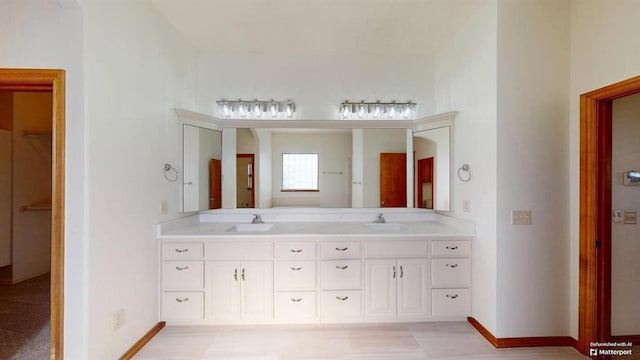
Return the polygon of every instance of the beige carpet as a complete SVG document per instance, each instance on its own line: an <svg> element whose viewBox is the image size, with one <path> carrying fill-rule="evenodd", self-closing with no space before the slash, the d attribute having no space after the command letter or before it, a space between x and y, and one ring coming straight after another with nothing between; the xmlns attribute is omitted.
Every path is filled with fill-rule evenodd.
<svg viewBox="0 0 640 360"><path fill-rule="evenodd" d="M12 285L0 287L0 359L39 360L49 359L50 337L49 321L50 317L50 275L46 274Z"/></svg>

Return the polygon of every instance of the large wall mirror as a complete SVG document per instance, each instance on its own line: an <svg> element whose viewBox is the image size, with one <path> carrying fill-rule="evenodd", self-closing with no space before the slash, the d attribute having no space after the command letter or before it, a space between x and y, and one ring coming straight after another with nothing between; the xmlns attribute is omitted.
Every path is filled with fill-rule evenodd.
<svg viewBox="0 0 640 360"><path fill-rule="evenodd" d="M258 125L244 127L238 126L239 121L226 121L178 109L179 115L206 121L182 121L183 181L181 203L183 212L222 208L322 207L327 208L352 208L416 207L441 211L451 211L452 198L451 185L453 120L456 113L452 112L412 121L394 122L399 128L380 127L380 121L363 128L348 128L340 121L327 125L331 121L317 121L319 128L283 127L282 122L270 128ZM234 127L223 127L230 123Z"/></svg>
<svg viewBox="0 0 640 360"><path fill-rule="evenodd" d="M182 124L182 152L183 156L182 177L182 212L189 212L221 208L221 180L222 140L221 131L188 124Z"/></svg>

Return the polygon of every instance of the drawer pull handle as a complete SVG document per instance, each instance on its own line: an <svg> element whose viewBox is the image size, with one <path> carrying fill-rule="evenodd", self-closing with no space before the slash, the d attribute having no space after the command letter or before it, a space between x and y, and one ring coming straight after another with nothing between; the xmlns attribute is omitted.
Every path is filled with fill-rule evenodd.
<svg viewBox="0 0 640 360"><path fill-rule="evenodd" d="M341 265L336 265L336 269L343 270L347 269L348 267L348 265L340 266Z"/></svg>
<svg viewBox="0 0 640 360"><path fill-rule="evenodd" d="M176 266L176 270L180 271L187 270L190 268L187 266L179 267L181 266Z"/></svg>
<svg viewBox="0 0 640 360"><path fill-rule="evenodd" d="M345 301L349 299L349 296L342 297L338 296L336 296L336 299L341 301Z"/></svg>
<svg viewBox="0 0 640 360"><path fill-rule="evenodd" d="M291 301L294 302L299 302L303 300L302 298L291 298Z"/></svg>
<svg viewBox="0 0 640 360"><path fill-rule="evenodd" d="M454 268L458 267L458 264L446 264L447 267Z"/></svg>
<svg viewBox="0 0 640 360"><path fill-rule="evenodd" d="M189 251L189 249L188 248L182 249L177 249L176 247L175 251L179 253L184 253Z"/></svg>
<svg viewBox="0 0 640 360"><path fill-rule="evenodd" d="M188 296L187 298L181 298L183 299L178 298L174 299L179 303L188 302L189 300Z"/></svg>
<svg viewBox="0 0 640 360"><path fill-rule="evenodd" d="M238 268L234 269L234 280L237 281L238 281L238 269L236 269Z"/></svg>
<svg viewBox="0 0 640 360"><path fill-rule="evenodd" d="M403 278L403 274L404 274L403 270L403 266L400 266L400 278Z"/></svg>
<svg viewBox="0 0 640 360"><path fill-rule="evenodd" d="M446 246L446 249L451 250L457 250L458 248L458 246Z"/></svg>
<svg viewBox="0 0 640 360"><path fill-rule="evenodd" d="M393 279L397 278L396 277L396 266L394 266L392 267L393 271Z"/></svg>
<svg viewBox="0 0 640 360"><path fill-rule="evenodd" d="M336 247L335 250L337 251L341 251L341 252L349 250L348 249L348 247L340 248Z"/></svg>
<svg viewBox="0 0 640 360"><path fill-rule="evenodd" d="M291 267L291 270L296 271L298 271L302 269L302 267Z"/></svg>
<svg viewBox="0 0 640 360"><path fill-rule="evenodd" d="M290 252L295 253L300 253L304 251L301 249L290 249Z"/></svg>
<svg viewBox="0 0 640 360"><path fill-rule="evenodd" d="M446 296L447 298L456 299L458 296L458 294L451 295L447 294Z"/></svg>
<svg viewBox="0 0 640 360"><path fill-rule="evenodd" d="M241 277L244 282L245 280L245 269L243 268L241 272Z"/></svg>

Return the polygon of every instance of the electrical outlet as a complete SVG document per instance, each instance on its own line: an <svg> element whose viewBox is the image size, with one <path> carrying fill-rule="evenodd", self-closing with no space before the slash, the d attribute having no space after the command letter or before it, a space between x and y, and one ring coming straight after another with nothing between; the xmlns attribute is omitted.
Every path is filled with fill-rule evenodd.
<svg viewBox="0 0 640 360"><path fill-rule="evenodd" d="M160 214L163 215L167 214L168 212L168 200L161 200L160 205Z"/></svg>
<svg viewBox="0 0 640 360"><path fill-rule="evenodd" d="M112 315L112 323L113 331L117 331L119 329L124 325L125 319L125 311L122 309Z"/></svg>
<svg viewBox="0 0 640 360"><path fill-rule="evenodd" d="M463 209L463 212L470 212L470 200L463 200L462 205Z"/></svg>
<svg viewBox="0 0 640 360"><path fill-rule="evenodd" d="M529 210L512 210L511 215L511 224L514 225L531 225L531 211Z"/></svg>

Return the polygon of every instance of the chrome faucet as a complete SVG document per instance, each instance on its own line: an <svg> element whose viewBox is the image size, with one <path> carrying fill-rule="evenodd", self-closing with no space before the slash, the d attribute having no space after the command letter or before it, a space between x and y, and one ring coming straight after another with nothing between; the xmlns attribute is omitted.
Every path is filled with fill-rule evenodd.
<svg viewBox="0 0 640 360"><path fill-rule="evenodd" d="M251 221L251 224L262 224L264 223L261 217L261 215L257 214L253 214L253 217Z"/></svg>
<svg viewBox="0 0 640 360"><path fill-rule="evenodd" d="M373 222L376 223L386 223L386 219L384 217L382 213L379 213L376 218Z"/></svg>

